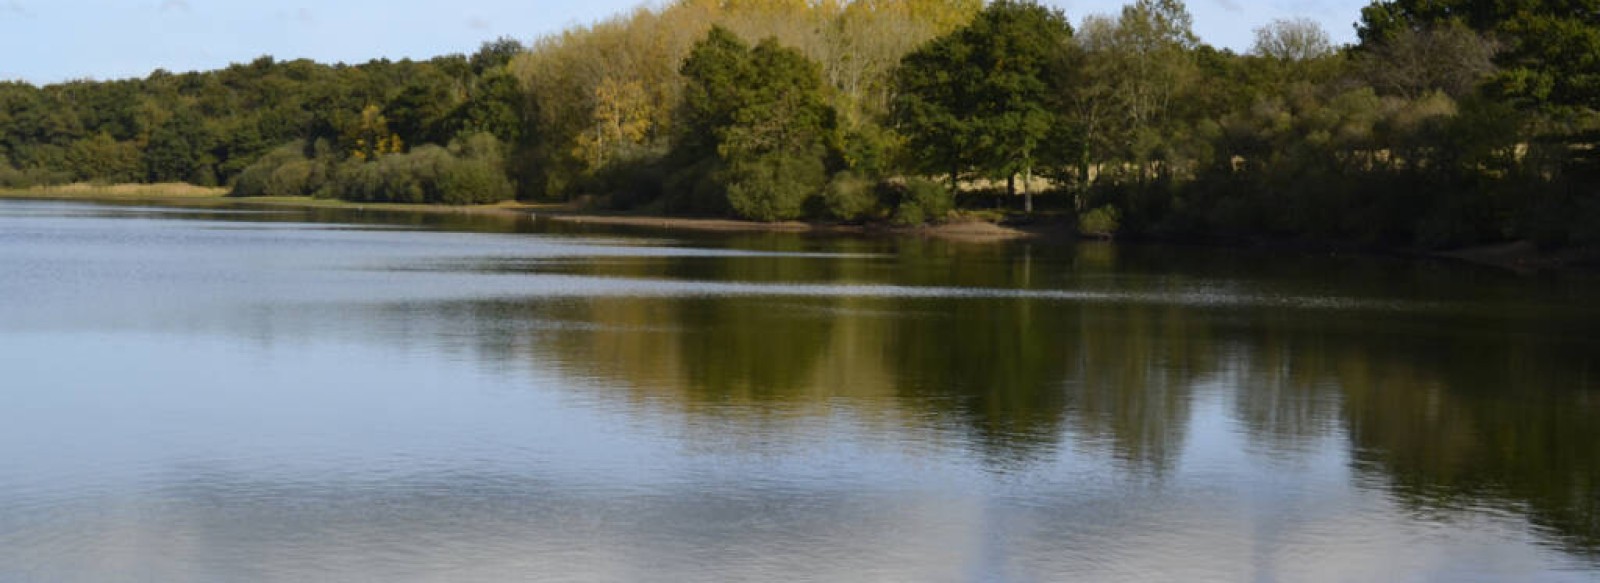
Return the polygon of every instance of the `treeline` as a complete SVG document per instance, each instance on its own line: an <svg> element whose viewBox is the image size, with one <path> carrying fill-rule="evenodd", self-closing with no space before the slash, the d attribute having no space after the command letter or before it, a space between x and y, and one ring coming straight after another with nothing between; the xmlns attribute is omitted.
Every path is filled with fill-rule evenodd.
<svg viewBox="0 0 1600 583"><path fill-rule="evenodd" d="M181 181L232 185L236 194L306 194L350 199L462 203L504 199L576 200L649 212L729 215L764 220L892 221L909 224L945 219L953 207L993 207L1012 214L1062 216L1087 233L1183 238L1270 238L1372 246L1441 248L1525 238L1549 247L1600 245L1600 176L1595 147L1600 121L1600 1L1383 0L1362 10L1359 44L1339 48L1310 20L1279 21L1262 28L1247 54L1215 49L1195 38L1187 9L1179 0L1137 0L1117 13L1070 20L1064 13L1029 2L964 0L680 0L538 40L527 48L510 40L490 43L475 55L348 67L264 60L219 71L114 82L0 86L0 187L74 180Z"/></svg>
<svg viewBox="0 0 1600 583"><path fill-rule="evenodd" d="M304 60L282 62L266 57L218 71L175 74L160 70L143 79L104 82L78 81L39 87L17 82L0 83L0 188L25 188L72 182L185 182L205 186L231 186L240 194L317 194L330 197L468 202L511 197L502 152L521 136L526 99L507 65L525 49L519 42L504 40L487 43L472 56L450 55L424 62L380 60L354 66L319 64ZM475 186L471 193L445 195L464 183Z"/></svg>

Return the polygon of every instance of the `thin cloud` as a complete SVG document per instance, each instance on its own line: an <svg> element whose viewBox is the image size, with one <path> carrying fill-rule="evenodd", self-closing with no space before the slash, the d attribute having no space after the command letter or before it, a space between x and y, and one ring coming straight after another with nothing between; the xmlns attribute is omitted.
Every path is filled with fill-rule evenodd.
<svg viewBox="0 0 1600 583"><path fill-rule="evenodd" d="M176 11L191 12L191 7L187 0L164 0L161 4L159 10L164 13Z"/></svg>
<svg viewBox="0 0 1600 583"><path fill-rule="evenodd" d="M8 0L2 5L0 5L0 12L8 13L23 17L30 17L34 14L24 6L17 0Z"/></svg>
<svg viewBox="0 0 1600 583"><path fill-rule="evenodd" d="M1215 4L1222 8L1224 10L1230 12L1243 12L1243 6L1235 0L1214 0Z"/></svg>

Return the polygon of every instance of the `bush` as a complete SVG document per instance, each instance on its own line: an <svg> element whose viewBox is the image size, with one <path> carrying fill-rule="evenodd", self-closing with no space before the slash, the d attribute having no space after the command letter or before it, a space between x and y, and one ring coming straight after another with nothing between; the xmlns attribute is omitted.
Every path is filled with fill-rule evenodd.
<svg viewBox="0 0 1600 583"><path fill-rule="evenodd" d="M860 176L850 172L840 172L834 176L825 190L823 197L824 207L829 217L845 221L854 221L859 220L875 212L880 205L874 183Z"/></svg>
<svg viewBox="0 0 1600 583"><path fill-rule="evenodd" d="M953 196L943 185L921 178L911 178L898 187L898 200L892 220L896 225L911 226L931 222L937 223L946 220L953 207Z"/></svg>
<svg viewBox="0 0 1600 583"><path fill-rule="evenodd" d="M311 181L313 172L313 163L308 160L298 160L284 165L273 171L267 182L269 191L278 194L295 196L308 194L313 190Z"/></svg>
<svg viewBox="0 0 1600 583"><path fill-rule="evenodd" d="M1120 212L1112 205L1103 205L1085 213L1079 218L1078 229L1080 234L1109 238L1115 235L1120 228Z"/></svg>
<svg viewBox="0 0 1600 583"><path fill-rule="evenodd" d="M264 155L255 162L243 169L235 179L230 195L238 197L263 196L288 196L308 194L319 185L313 183L313 174L322 174L314 169L314 163L304 156L304 143L296 142L281 146Z"/></svg>
<svg viewBox="0 0 1600 583"><path fill-rule="evenodd" d="M235 181L232 194L236 196L305 195L362 202L478 204L502 201L514 197L514 189L504 172L498 143L492 136L474 135L459 140L448 149L435 145L419 146L408 153L387 155L371 160L348 160L336 166L331 164L332 154L319 144L320 156L308 160L304 155L304 144L292 144L280 147L244 169Z"/></svg>
<svg viewBox="0 0 1600 583"><path fill-rule="evenodd" d="M911 200L916 202L933 222L941 222L948 218L949 213L953 210L953 198L950 192L941 184L922 178L911 178L906 183L906 188Z"/></svg>
<svg viewBox="0 0 1600 583"><path fill-rule="evenodd" d="M437 182L441 194L439 201L448 204L486 204L510 199L513 195L513 187L504 174L484 160L458 160L446 167Z"/></svg>
<svg viewBox="0 0 1600 583"><path fill-rule="evenodd" d="M731 212L722 178L725 170L716 158L708 158L670 174L663 183L662 210L672 214L691 214L724 215Z"/></svg>
<svg viewBox="0 0 1600 583"><path fill-rule="evenodd" d="M734 160L726 174L727 199L733 210L741 217L768 222L799 218L807 200L820 194L826 182L825 168L819 156L790 156L779 153L769 153L742 160Z"/></svg>
<svg viewBox="0 0 1600 583"><path fill-rule="evenodd" d="M918 226L926 223L926 216L921 206L913 203L903 203L896 208L891 220L892 223L899 226Z"/></svg>
<svg viewBox="0 0 1600 583"><path fill-rule="evenodd" d="M71 175L61 171L54 171L42 168L16 169L5 163L4 159L0 159L0 188L15 189L25 189L65 184L71 181Z"/></svg>

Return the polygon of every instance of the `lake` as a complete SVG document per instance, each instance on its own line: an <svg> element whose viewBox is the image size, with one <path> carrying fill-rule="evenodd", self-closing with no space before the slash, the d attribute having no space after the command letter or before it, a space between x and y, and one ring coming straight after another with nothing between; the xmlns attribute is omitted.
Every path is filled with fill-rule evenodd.
<svg viewBox="0 0 1600 583"><path fill-rule="evenodd" d="M1592 275L1522 276L1471 265L1380 257L1102 244L952 243L915 238L664 234L482 216L226 207L199 209L0 200L0 581L1596 581L1600 569L1600 283Z"/></svg>

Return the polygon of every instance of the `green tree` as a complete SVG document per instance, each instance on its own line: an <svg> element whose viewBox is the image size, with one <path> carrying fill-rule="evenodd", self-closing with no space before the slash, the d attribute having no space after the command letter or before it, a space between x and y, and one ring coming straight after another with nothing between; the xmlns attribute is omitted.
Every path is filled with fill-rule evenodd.
<svg viewBox="0 0 1600 583"><path fill-rule="evenodd" d="M139 180L142 173L141 154L136 145L131 142L118 142L107 133L101 132L92 137L73 142L65 152L66 163L75 180L84 181L96 180L117 183L133 182Z"/></svg>
<svg viewBox="0 0 1600 583"><path fill-rule="evenodd" d="M452 87L452 81L440 72L435 74L422 76L408 84L398 95L385 106L383 112L394 132L406 143L416 144L427 143L437 143L450 139L446 128L447 120L460 101Z"/></svg>
<svg viewBox="0 0 1600 583"><path fill-rule="evenodd" d="M796 50L780 46L772 37L750 49L730 31L714 26L706 38L694 46L682 69L686 84L678 154L680 162L704 166L702 161L713 158L724 171L717 173L733 210L742 216L766 221L798 218L806 201L821 194L827 179L827 156L837 142L836 113L826 98L818 66Z"/></svg>
<svg viewBox="0 0 1600 583"><path fill-rule="evenodd" d="M509 64L517 55L523 53L527 48L519 41L510 37L503 36L494 40L483 43L478 51L469 58L469 63L475 73L481 76L492 70L502 68Z"/></svg>
<svg viewBox="0 0 1600 583"><path fill-rule="evenodd" d="M152 132L145 154L146 177L149 182L178 182L187 181L202 185L216 182L210 164L214 162L208 152L214 139L205 126L203 118L196 112L190 109L181 109L173 113L171 118Z"/></svg>
<svg viewBox="0 0 1600 583"><path fill-rule="evenodd" d="M1064 65L1069 51L1072 29L1062 12L1027 1L1000 0L989 5L968 25L923 46L905 57L896 77L899 92L894 107L895 122L908 138L908 145L920 171L950 174L953 190L962 172L971 170L989 178L1006 178L1009 193L1015 195L1015 175L1023 174L1025 186L1040 156L1040 147L1059 125L1052 101L1062 93L1056 83L1063 78L1054 68ZM1025 204L1031 213L1033 200L1029 192Z"/></svg>
<svg viewBox="0 0 1600 583"><path fill-rule="evenodd" d="M478 80L465 101L452 115L451 126L455 134L489 133L508 143L517 143L522 140L524 131L523 108L525 97L516 78L501 68L491 70Z"/></svg>
<svg viewBox="0 0 1600 583"><path fill-rule="evenodd" d="M1363 9L1357 28L1363 47L1380 45L1410 31L1420 31L1459 24L1483 34L1491 35L1504 44L1495 61L1503 69L1496 82L1502 94L1532 108L1571 108L1600 109L1600 0L1378 0Z"/></svg>
<svg viewBox="0 0 1600 583"><path fill-rule="evenodd" d="M1111 114L1101 133L1107 151L1101 157L1110 160L1119 171L1131 170L1141 184L1153 171L1160 176L1170 170L1170 165L1162 164L1170 155L1176 138L1188 133L1188 129L1179 127L1175 116L1184 100L1182 96L1199 85L1195 81L1199 71L1196 58L1197 39L1192 32L1192 19L1183 3L1177 0L1140 0L1123 8L1117 17L1095 17L1085 22L1080 40L1092 69L1101 77L1095 83L1104 85L1105 98Z"/></svg>

